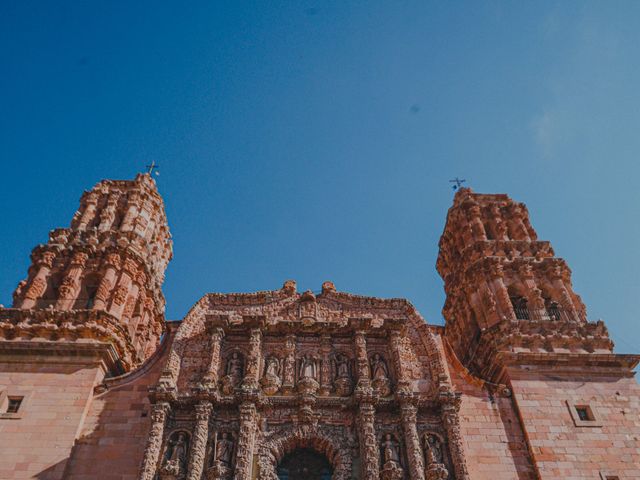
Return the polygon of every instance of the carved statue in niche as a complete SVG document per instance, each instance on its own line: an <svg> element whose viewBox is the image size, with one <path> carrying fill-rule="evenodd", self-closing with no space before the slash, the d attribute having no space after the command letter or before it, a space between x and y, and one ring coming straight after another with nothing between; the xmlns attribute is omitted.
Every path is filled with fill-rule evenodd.
<svg viewBox="0 0 640 480"><path fill-rule="evenodd" d="M234 351L227 360L226 366L225 375L221 380L221 388L223 393L227 395L233 394L234 390L241 382L244 374L244 359L241 353Z"/></svg>
<svg viewBox="0 0 640 480"><path fill-rule="evenodd" d="M319 384L317 380L318 364L318 360L310 354L305 354L300 360L299 367L298 390L304 394L313 394L319 389Z"/></svg>
<svg viewBox="0 0 640 480"><path fill-rule="evenodd" d="M282 364L281 360L274 356L271 356L266 359L264 374L260 382L265 393L269 395L275 394L279 389L282 383L281 376Z"/></svg>
<svg viewBox="0 0 640 480"><path fill-rule="evenodd" d="M436 435L432 434L426 434L424 438L424 448L426 459L426 469L425 474L426 480L446 480L448 477L448 471L444 463L444 459L442 443Z"/></svg>
<svg viewBox="0 0 640 480"><path fill-rule="evenodd" d="M370 360L372 380L372 385L379 393L383 397L390 395L391 391L388 368L385 360L379 353L375 353Z"/></svg>
<svg viewBox="0 0 640 480"><path fill-rule="evenodd" d="M350 360L348 356L343 353L337 353L334 360L336 379L335 377L334 385L336 393L340 396L347 396L351 394L353 385L350 370Z"/></svg>
<svg viewBox="0 0 640 480"><path fill-rule="evenodd" d="M185 478L187 472L189 443L189 436L187 432L179 431L171 434L168 440L162 465L160 469L159 476L161 480L179 480Z"/></svg>
<svg viewBox="0 0 640 480"><path fill-rule="evenodd" d="M233 472L233 468L235 449L235 443L232 434L225 432L219 432L213 447L213 451L211 455L210 465L207 471L206 476L208 480L217 480L229 478Z"/></svg>
<svg viewBox="0 0 640 480"><path fill-rule="evenodd" d="M381 478L384 480L400 480L403 476L403 471L400 465L399 445L393 435L388 433L384 437L380 448L382 459L382 463Z"/></svg>

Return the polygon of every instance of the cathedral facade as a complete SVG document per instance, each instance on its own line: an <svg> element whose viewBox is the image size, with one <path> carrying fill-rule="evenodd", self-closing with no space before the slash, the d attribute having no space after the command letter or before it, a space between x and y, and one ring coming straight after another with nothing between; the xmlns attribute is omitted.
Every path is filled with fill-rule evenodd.
<svg viewBox="0 0 640 480"><path fill-rule="evenodd" d="M151 176L143 173L131 181L103 181L84 194L69 227L51 230L48 242L33 249L30 269L13 294L13 307L0 309L0 479L250 480L254 479L417 480L640 479L640 391L633 372L640 356L616 354L603 321L589 321L584 304L571 286L571 270L546 241L538 239L525 206L501 194L479 194L460 188L447 215L436 266L446 286L445 326L429 325L408 301L360 296L338 291L332 282L324 282L320 290L300 292L290 279L277 290L232 294L209 293L199 300L181 321L165 321L162 288L165 269L172 256L172 244L162 199Z"/></svg>

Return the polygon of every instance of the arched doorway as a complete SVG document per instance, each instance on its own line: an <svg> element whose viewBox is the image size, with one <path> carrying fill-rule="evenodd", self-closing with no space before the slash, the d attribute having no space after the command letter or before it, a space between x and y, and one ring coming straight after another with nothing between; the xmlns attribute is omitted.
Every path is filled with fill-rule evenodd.
<svg viewBox="0 0 640 480"><path fill-rule="evenodd" d="M332 477L333 469L328 459L323 455L311 449L303 448L297 448L284 456L277 466L277 476L279 480L330 480Z"/></svg>

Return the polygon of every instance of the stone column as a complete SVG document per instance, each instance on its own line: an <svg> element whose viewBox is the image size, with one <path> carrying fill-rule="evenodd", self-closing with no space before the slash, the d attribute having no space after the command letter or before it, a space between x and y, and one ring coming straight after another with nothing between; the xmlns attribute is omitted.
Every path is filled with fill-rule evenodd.
<svg viewBox="0 0 640 480"><path fill-rule="evenodd" d="M115 219L117 205L119 194L113 192L108 199L107 204L100 214L100 222L98 226L98 230L100 232L109 230L112 226Z"/></svg>
<svg viewBox="0 0 640 480"><path fill-rule="evenodd" d="M131 194L131 196L127 204L127 210L123 219L120 226L120 230L124 231L128 231L132 230L133 219L137 216L140 207L138 203L139 201L139 193L135 192Z"/></svg>
<svg viewBox="0 0 640 480"><path fill-rule="evenodd" d="M257 418L257 412L255 404L251 402L244 402L239 406L240 418L240 428L237 447L236 464L234 480L250 480L251 476L253 452L255 437Z"/></svg>
<svg viewBox="0 0 640 480"><path fill-rule="evenodd" d="M391 330L389 333L389 342L395 371L398 379L397 394L399 396L411 395L411 381L406 376L405 372L407 370L404 365L404 360L402 356L401 339L401 333L397 330Z"/></svg>
<svg viewBox="0 0 640 480"><path fill-rule="evenodd" d="M161 449L166 417L169 410L169 404L165 402L161 402L153 405L151 415L152 422L145 449L143 459L138 477L138 480L151 480L155 477Z"/></svg>
<svg viewBox="0 0 640 480"><path fill-rule="evenodd" d="M560 305L568 312L577 312L574 303L564 282L562 267L556 266L549 270L549 276L551 279L554 290L558 293L559 301Z"/></svg>
<svg viewBox="0 0 640 480"><path fill-rule="evenodd" d="M354 336L356 359L357 377L358 375L356 390L357 392L368 393L371 391L371 385L370 372L367 351L365 333L363 330L356 331Z"/></svg>
<svg viewBox="0 0 640 480"><path fill-rule="evenodd" d="M322 353L320 376L320 395L327 395L331 392L332 386L330 355L331 351L331 339L330 335L322 335L321 340L321 355Z"/></svg>
<svg viewBox="0 0 640 480"><path fill-rule="evenodd" d="M24 298L21 304L21 309L29 309L34 307L37 299L40 298L45 291L47 286L47 277L49 276L55 256L54 252L47 251L43 253L36 262L39 268L37 272L26 291Z"/></svg>
<svg viewBox="0 0 640 480"><path fill-rule="evenodd" d="M120 256L116 253L110 253L105 258L104 263L105 273L101 280L97 290L93 307L94 310L103 310L106 308L106 304L115 283L117 269L120 265Z"/></svg>
<svg viewBox="0 0 640 480"><path fill-rule="evenodd" d="M262 345L262 331L258 328L252 328L250 334L249 345L250 345L244 378L242 384L242 388L245 390L259 390L259 384L260 364Z"/></svg>
<svg viewBox="0 0 640 480"><path fill-rule="evenodd" d="M409 465L409 476L411 480L424 480L424 463L416 424L417 420L417 408L409 403L401 404L401 416L408 461Z"/></svg>
<svg viewBox="0 0 640 480"><path fill-rule="evenodd" d="M285 354L283 375L282 393L289 394L294 390L295 376L295 359L296 337L294 334L287 334L285 341Z"/></svg>
<svg viewBox="0 0 640 480"><path fill-rule="evenodd" d="M191 450L188 469L187 480L200 480L203 472L205 462L209 425L209 420L212 409L212 404L207 401L202 401L195 407L196 415L196 421L192 437Z"/></svg>
<svg viewBox="0 0 640 480"><path fill-rule="evenodd" d="M452 464L454 468L456 480L469 480L469 475L466 463L466 458L464 453L462 436L460 431L459 416L458 412L459 408L459 401L455 403L444 404L442 407L442 416L443 422L447 435Z"/></svg>
<svg viewBox="0 0 640 480"><path fill-rule="evenodd" d="M211 354L207 368L202 380L202 384L213 388L217 385L218 379L218 374L220 366L221 352L221 344L224 337L224 330L219 327L215 327L210 331L209 346Z"/></svg>
<svg viewBox="0 0 640 480"><path fill-rule="evenodd" d="M375 432L375 407L370 403L362 403L359 408L358 419L358 424L360 444L361 472L363 480L379 480L380 474L379 469L380 455L379 448Z"/></svg>
<svg viewBox="0 0 640 480"><path fill-rule="evenodd" d="M85 208L80 219L77 229L80 230L86 230L87 226L93 219L95 217L98 197L96 192L90 192L87 196L85 204Z"/></svg>
<svg viewBox="0 0 640 480"><path fill-rule="evenodd" d="M60 310L67 310L72 308L78 295L80 281L88 255L83 252L76 252L73 256L65 276L58 290L58 299L56 303L56 308Z"/></svg>

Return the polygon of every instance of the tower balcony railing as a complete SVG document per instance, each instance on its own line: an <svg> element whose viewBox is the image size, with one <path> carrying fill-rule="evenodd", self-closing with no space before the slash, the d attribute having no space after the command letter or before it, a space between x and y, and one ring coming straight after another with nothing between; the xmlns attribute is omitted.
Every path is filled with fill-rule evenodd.
<svg viewBox="0 0 640 480"><path fill-rule="evenodd" d="M586 316L583 314L574 310L570 310L559 307L554 307L547 309L535 309L519 307L514 307L514 312L517 320L527 320L550 321L577 322L586 322Z"/></svg>

